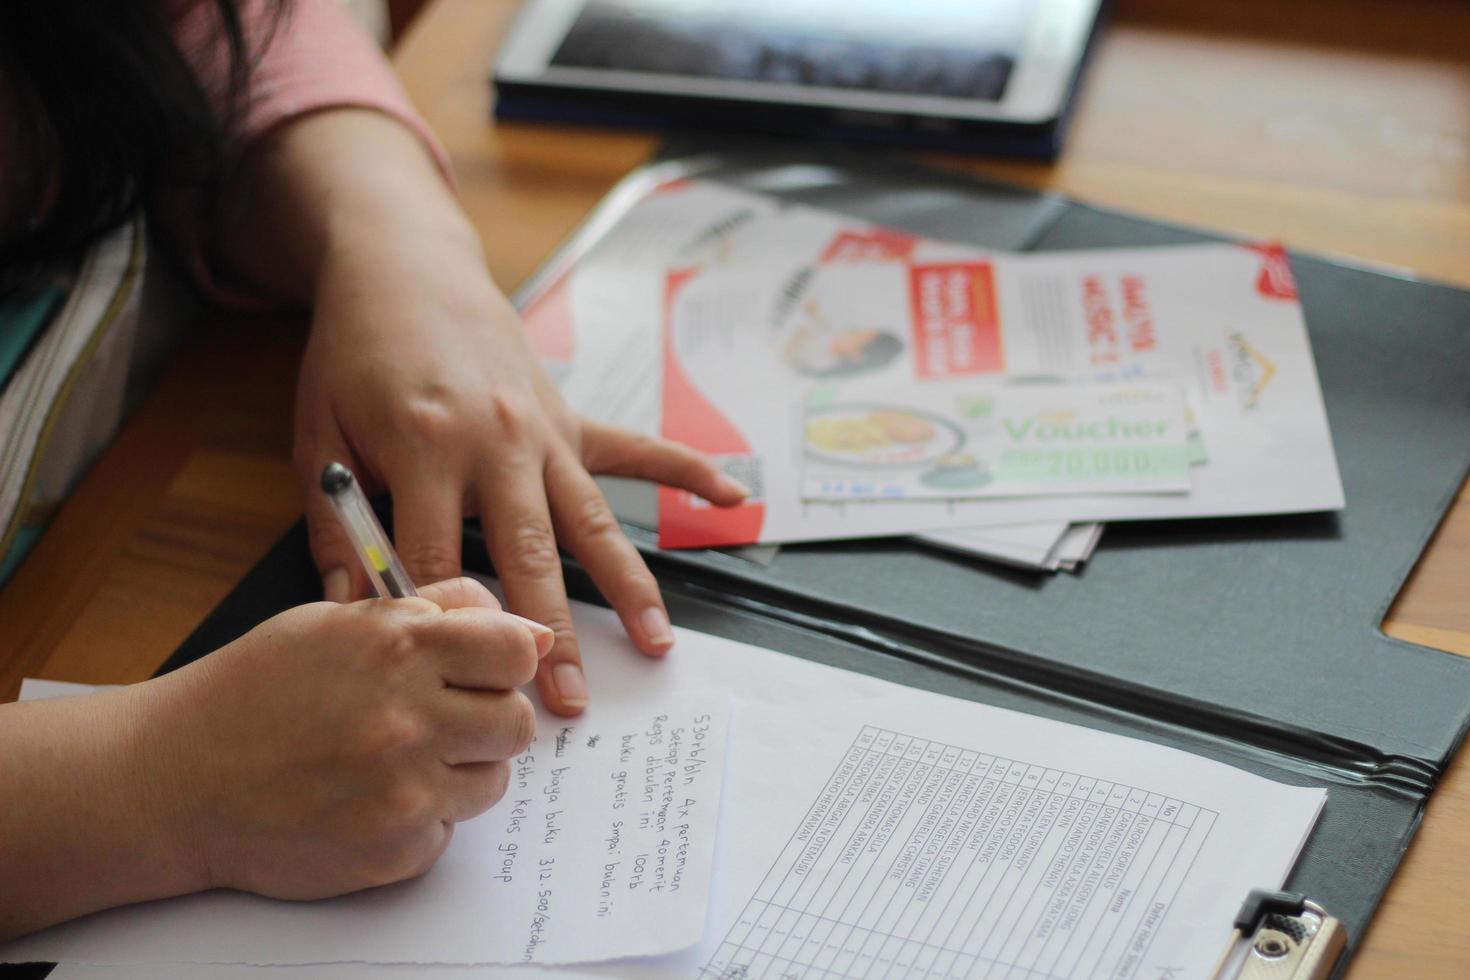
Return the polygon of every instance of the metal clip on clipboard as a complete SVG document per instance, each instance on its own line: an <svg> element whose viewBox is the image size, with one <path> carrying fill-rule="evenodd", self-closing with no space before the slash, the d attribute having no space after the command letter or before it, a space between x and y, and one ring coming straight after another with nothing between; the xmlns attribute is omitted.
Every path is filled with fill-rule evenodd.
<svg viewBox="0 0 1470 980"><path fill-rule="evenodd" d="M1346 948L1347 930L1320 906L1300 893L1253 890L1242 905L1234 924L1234 933L1212 976L1214 980L1323 980L1331 975Z"/></svg>

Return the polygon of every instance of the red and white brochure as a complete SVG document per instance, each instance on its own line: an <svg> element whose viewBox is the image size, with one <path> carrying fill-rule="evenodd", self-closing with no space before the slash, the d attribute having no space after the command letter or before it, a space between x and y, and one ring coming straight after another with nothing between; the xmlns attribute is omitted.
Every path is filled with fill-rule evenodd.
<svg viewBox="0 0 1470 980"><path fill-rule="evenodd" d="M814 261L775 276L770 266L670 270L664 283L662 433L714 455L759 492L743 508L714 509L681 490L659 491L660 543L668 548L837 539L1042 520L1086 521L1199 517L1334 510L1343 507L1342 490L1310 347L1284 253L1272 246L1205 245L1014 255L989 254L948 244L842 232ZM801 499L799 399L808 386L827 380L858 378L920 384L933 378L997 376L1174 377L1187 390L1208 459L1196 468L1192 492L950 501L814 502Z"/></svg>
<svg viewBox="0 0 1470 980"><path fill-rule="evenodd" d="M722 512L679 492L665 491L656 503L662 541L669 546L766 543L910 534L984 551L982 528L1009 527L1031 540L1030 554L1054 551L1069 522L1338 510L1344 501L1310 348L1285 255L1273 246L1216 245L1004 255L922 238L697 178L642 189L634 206L594 217L593 245L571 251L541 279L524 310L527 334L575 410L642 431L662 432L724 457L729 468L760 491L747 507ZM1195 468L1193 493L1105 499L803 503L798 485L800 396L807 386L832 373L901 383L994 373L1083 377L1166 376L1184 385L1209 459Z"/></svg>
<svg viewBox="0 0 1470 980"><path fill-rule="evenodd" d="M587 248L576 242L534 284L524 304L523 317L528 338L571 406L583 413L645 432L656 433L661 427L662 329L660 309L666 267L677 266L723 269L761 265L778 278L828 253L832 259L874 259L908 254L918 240L811 207L780 207L773 199L706 180L673 179L620 188L588 223ZM937 531L930 542L966 554L1038 569L1057 570L1070 524L1063 520ZM616 511L625 519L652 527L658 522L654 486L614 480L602 482Z"/></svg>

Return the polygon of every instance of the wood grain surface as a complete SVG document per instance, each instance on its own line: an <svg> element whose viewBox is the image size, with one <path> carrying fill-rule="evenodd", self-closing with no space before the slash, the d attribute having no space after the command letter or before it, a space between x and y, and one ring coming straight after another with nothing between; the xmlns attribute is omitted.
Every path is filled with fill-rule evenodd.
<svg viewBox="0 0 1470 980"><path fill-rule="evenodd" d="M1095 55L1066 153L1054 166L931 156L938 162L1158 218L1284 240L1290 246L1470 286L1470 4L1421 0L1297 0L1291 3L1121 0ZM300 514L300 497L289 461L291 397L306 325L290 317L230 318L210 313L0 596L0 697L11 698L24 675L106 684L144 679ZM407 89L453 156L465 205L482 234L490 270L506 290L523 282L618 178L647 158L658 142L650 134L490 123L488 68L516 6L508 0L434 0L418 15L394 58ZM1425 822L1349 972L1352 978L1470 977L1470 790L1470 769L1462 752L1429 805ZM1470 500L1463 491L1384 625L1397 637L1470 656Z"/></svg>

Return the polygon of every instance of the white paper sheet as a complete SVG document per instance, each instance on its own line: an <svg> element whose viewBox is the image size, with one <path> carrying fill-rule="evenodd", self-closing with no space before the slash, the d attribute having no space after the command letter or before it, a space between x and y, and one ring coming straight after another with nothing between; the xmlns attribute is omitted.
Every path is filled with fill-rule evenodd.
<svg viewBox="0 0 1470 980"><path fill-rule="evenodd" d="M1105 525L1099 523L1073 524L1057 545L1055 556L1060 566L1070 571L1090 559L1100 541Z"/></svg>
<svg viewBox="0 0 1470 980"><path fill-rule="evenodd" d="M458 825L450 846L431 871L417 880L327 901L307 903L279 902L234 892L215 892L106 912L51 930L0 952L4 958L247 963L288 964L343 961L489 963L568 963L663 953L696 944L704 930L729 718L729 698L721 692L690 690L676 700L604 700L578 719L557 719L542 712L535 742L513 762L508 793L489 813ZM22 697L75 693L27 681Z"/></svg>
<svg viewBox="0 0 1470 980"><path fill-rule="evenodd" d="M70 682L30 678L24 678L17 700L29 701L89 694L108 689L111 685L92 685Z"/></svg>
<svg viewBox="0 0 1470 980"><path fill-rule="evenodd" d="M1058 521L941 531L925 532L912 536L919 542L958 554L992 560L1017 567L1046 571L1049 556L1053 555L1072 525Z"/></svg>
<svg viewBox="0 0 1470 980"><path fill-rule="evenodd" d="M425 977L444 980L502 975L692 977L708 966L749 961L744 976L857 976L865 953L874 958L871 974L901 973L903 963L929 963L931 976L986 975L978 959L945 963L950 951L1016 965L1071 962L1071 976L1095 976L1118 966L1120 976L1201 976L1218 950L1198 936L1222 934L1246 890L1282 883L1326 796L1323 790L1290 787L1166 747L910 689L681 628L671 657L655 662L632 653L612 612L579 605L574 609L597 705L681 703L687 691L725 690L735 701L707 928L699 946L672 955L578 968L427 968L383 967L251 973L191 966L188 973L118 971L106 976L235 980ZM150 946L126 931L85 949L122 961L150 954ZM43 951L78 960L79 947L49 945ZM37 948L14 945L0 948L2 960ZM913 941L894 952L882 931ZM71 968L62 978L102 976ZM856 897L873 898L863 912Z"/></svg>

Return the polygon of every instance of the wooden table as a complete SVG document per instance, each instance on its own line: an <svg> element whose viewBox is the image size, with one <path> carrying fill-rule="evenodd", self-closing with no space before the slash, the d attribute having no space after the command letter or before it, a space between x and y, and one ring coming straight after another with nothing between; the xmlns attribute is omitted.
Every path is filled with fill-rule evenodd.
<svg viewBox="0 0 1470 980"><path fill-rule="evenodd" d="M1283 239L1289 246L1412 269L1421 275L1470 284L1470 5L1409 0L1249 0L1233 3L1123 0L1097 52L1066 154L1056 166L944 159L943 163L1170 220ZM12 697L23 675L101 683L144 679L301 512L289 459L291 391L304 328L299 320L210 317L83 483L0 599L0 696ZM617 178L647 158L657 141L644 134L489 124L486 72L514 5L504 0L435 0L404 39L395 60L408 89L455 159L466 206L482 231L491 271L507 290L523 282ZM1353 978L1470 976L1470 931L1461 924L1470 900L1470 766L1463 752L1432 800L1426 820L1358 955ZM1396 636L1470 656L1470 499L1463 493L1391 613L1386 627Z"/></svg>

